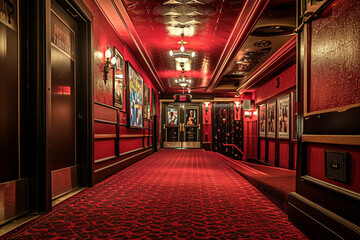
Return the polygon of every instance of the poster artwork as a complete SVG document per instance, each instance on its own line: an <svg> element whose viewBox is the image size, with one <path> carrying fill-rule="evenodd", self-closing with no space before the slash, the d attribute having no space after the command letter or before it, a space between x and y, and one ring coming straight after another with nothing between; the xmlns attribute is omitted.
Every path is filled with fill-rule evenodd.
<svg viewBox="0 0 360 240"><path fill-rule="evenodd" d="M167 118L167 124L170 125L178 125L178 109L174 108L170 108L168 109Z"/></svg>
<svg viewBox="0 0 360 240"><path fill-rule="evenodd" d="M286 97L278 99L278 137L283 138L288 138L289 136L289 108L290 100L289 96L286 96Z"/></svg>
<svg viewBox="0 0 360 240"><path fill-rule="evenodd" d="M143 80L135 70L134 70L130 64L128 69L129 73L129 97L130 119L130 127L143 127L143 111L142 113L143 105Z"/></svg>
<svg viewBox="0 0 360 240"><path fill-rule="evenodd" d="M262 105L260 105L259 110L259 133L260 137L265 137L266 135L266 105L264 104Z"/></svg>
<svg viewBox="0 0 360 240"><path fill-rule="evenodd" d="M276 122L275 121L276 115L275 117L276 111L276 101L274 101L267 104L267 137L275 137Z"/></svg>

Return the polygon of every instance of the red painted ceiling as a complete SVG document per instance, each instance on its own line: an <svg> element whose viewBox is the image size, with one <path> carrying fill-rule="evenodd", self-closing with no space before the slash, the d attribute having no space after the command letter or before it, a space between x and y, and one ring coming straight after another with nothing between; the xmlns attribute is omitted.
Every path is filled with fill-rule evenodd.
<svg viewBox="0 0 360 240"><path fill-rule="evenodd" d="M240 1L192 0L148 1L126 0L124 3L139 36L156 69L158 75L166 88L166 92L174 92L182 89L175 83L175 79L181 77L182 73L177 62L169 55L169 50L177 50L181 47L178 43L181 39L181 33L184 33L184 41L189 43L184 45L186 50L190 53L193 51L197 54L191 61L190 66L185 65L185 77L191 79L191 90L197 92L203 92L208 85L217 64L245 2L241 0Z"/></svg>
<svg viewBox="0 0 360 240"><path fill-rule="evenodd" d="M206 93L221 94L228 96L234 96L239 85L243 83L245 78L239 79L233 75L233 70L237 67L236 62L242 59L245 52L253 51L255 42L272 42L271 49L266 56L256 60L257 64L247 76L254 74L263 62L280 48L292 35L281 37L277 36L259 37L249 35L256 27L280 26L294 26L295 12L295 0L181 0L99 0L95 0L114 28L138 60L144 71L149 77L155 81L164 94L171 94L177 92L182 92L182 88L174 81L182 76L180 64L168 54L170 50L179 51L180 46L178 42L182 39L181 35L184 34L185 48L187 53L195 52L196 56L189 61L190 64L185 63L185 77L192 80L190 85L191 91L199 94Z"/></svg>

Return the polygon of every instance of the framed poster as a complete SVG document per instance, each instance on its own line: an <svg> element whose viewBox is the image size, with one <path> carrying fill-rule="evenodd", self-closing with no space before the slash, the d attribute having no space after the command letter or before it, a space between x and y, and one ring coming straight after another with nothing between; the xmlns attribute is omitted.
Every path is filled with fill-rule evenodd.
<svg viewBox="0 0 360 240"><path fill-rule="evenodd" d="M195 109L189 108L191 109L186 109L186 121L185 125L197 125L197 109Z"/></svg>
<svg viewBox="0 0 360 240"><path fill-rule="evenodd" d="M116 47L114 47L114 55L116 59L116 63L114 69L114 82L114 88L113 86L114 92L114 106L119 108L122 109L124 104L124 59Z"/></svg>
<svg viewBox="0 0 360 240"><path fill-rule="evenodd" d="M282 138L289 138L290 122L290 96L289 94L284 96L277 99L277 137Z"/></svg>
<svg viewBox="0 0 360 240"><path fill-rule="evenodd" d="M144 94L144 111L143 109L144 114L144 118L151 120L151 115L150 108L151 104L150 99L150 90L144 82L143 96Z"/></svg>
<svg viewBox="0 0 360 240"><path fill-rule="evenodd" d="M167 125L177 125L179 124L178 115L178 108L168 108L167 111Z"/></svg>
<svg viewBox="0 0 360 240"><path fill-rule="evenodd" d="M259 115L258 113L259 119L259 136L262 137L266 137L266 104L263 104L259 106Z"/></svg>
<svg viewBox="0 0 360 240"><path fill-rule="evenodd" d="M272 138L276 137L275 136L276 126L276 120L275 122L276 116L276 100L273 101L268 103L267 104L267 109L266 113L267 119L266 133L267 137Z"/></svg>
<svg viewBox="0 0 360 240"><path fill-rule="evenodd" d="M143 80L127 60L125 63L126 72L127 92L127 113L128 115L127 119L128 127L133 128L143 128Z"/></svg>

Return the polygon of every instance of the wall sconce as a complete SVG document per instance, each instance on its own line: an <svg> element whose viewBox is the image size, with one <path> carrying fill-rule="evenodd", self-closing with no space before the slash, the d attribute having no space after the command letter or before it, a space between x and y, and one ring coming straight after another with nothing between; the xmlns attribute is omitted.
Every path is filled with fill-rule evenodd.
<svg viewBox="0 0 360 240"><path fill-rule="evenodd" d="M234 104L235 104L236 112L238 113L240 106L240 101L235 101Z"/></svg>
<svg viewBox="0 0 360 240"><path fill-rule="evenodd" d="M209 106L210 104L210 102L204 102L205 108L205 123L208 123L207 115Z"/></svg>
<svg viewBox="0 0 360 240"><path fill-rule="evenodd" d="M208 113L208 109L210 104L210 102L204 102L206 115Z"/></svg>
<svg viewBox="0 0 360 240"><path fill-rule="evenodd" d="M246 119L247 117L251 119L252 117L252 111L246 111L248 110L244 111L244 115Z"/></svg>
<svg viewBox="0 0 360 240"><path fill-rule="evenodd" d="M104 73L104 77L105 85L108 79L108 73L109 73L111 69L113 69L116 64L116 59L117 58L113 57L112 58L113 52L110 46L108 44L108 48L105 52L105 56ZM111 61L110 59L111 57Z"/></svg>

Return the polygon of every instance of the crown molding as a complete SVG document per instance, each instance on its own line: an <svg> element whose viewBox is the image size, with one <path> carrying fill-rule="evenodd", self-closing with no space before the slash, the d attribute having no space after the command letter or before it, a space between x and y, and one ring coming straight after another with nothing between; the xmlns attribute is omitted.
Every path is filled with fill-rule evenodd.
<svg viewBox="0 0 360 240"><path fill-rule="evenodd" d="M235 56L247 38L255 24L270 1L271 0L255 0L253 1L246 1L246 2L236 22L232 32L224 49L220 57L208 86L206 89L206 92L212 92L220 81L224 73L230 62Z"/></svg>

